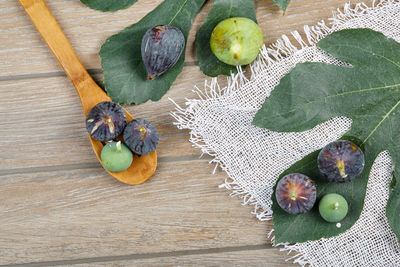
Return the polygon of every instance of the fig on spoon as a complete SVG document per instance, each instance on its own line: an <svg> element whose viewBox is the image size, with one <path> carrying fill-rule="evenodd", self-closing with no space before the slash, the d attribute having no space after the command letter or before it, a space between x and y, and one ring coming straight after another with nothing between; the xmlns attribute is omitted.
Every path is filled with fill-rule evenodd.
<svg viewBox="0 0 400 267"><path fill-rule="evenodd" d="M21 4L29 16L44 40L49 47L60 64L76 89L81 101L85 117L88 115L89 111L98 104L105 101L113 101L94 81L83 66L58 24L43 0L19 0ZM148 179L154 174L157 164L157 155L155 150L152 153L138 157L134 155L132 165L126 170L119 172L111 172L105 168L109 174L118 180L124 183L133 185L142 183ZM103 148L103 143L89 136L93 149L100 163L104 168L101 158L101 152ZM125 110L127 122L133 121L133 116Z"/></svg>

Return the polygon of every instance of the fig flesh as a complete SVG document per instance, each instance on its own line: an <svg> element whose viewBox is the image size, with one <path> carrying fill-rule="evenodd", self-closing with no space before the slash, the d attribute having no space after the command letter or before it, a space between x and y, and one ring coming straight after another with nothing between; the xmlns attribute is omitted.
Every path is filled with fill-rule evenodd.
<svg viewBox="0 0 400 267"><path fill-rule="evenodd" d="M361 174L363 170L365 162L364 154L360 148L351 142L346 140L339 140L331 143L324 147L320 152L317 159L319 171L330 181L337 182L348 182L353 180Z"/></svg>
<svg viewBox="0 0 400 267"><path fill-rule="evenodd" d="M305 213L310 210L314 206L316 199L316 186L313 180L306 176L302 174L296 173L285 175L278 183L276 189L275 195L279 206L284 210L290 214L295 215Z"/></svg>

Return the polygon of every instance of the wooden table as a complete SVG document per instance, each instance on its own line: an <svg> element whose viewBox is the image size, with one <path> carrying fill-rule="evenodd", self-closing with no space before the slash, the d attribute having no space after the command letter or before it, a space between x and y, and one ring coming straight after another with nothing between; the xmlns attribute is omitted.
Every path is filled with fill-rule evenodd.
<svg viewBox="0 0 400 267"><path fill-rule="evenodd" d="M155 176L140 186L127 186L111 178L98 163L90 146L78 97L69 81L16 0L0 0L0 154L0 265L27 263L26 266L73 265L174 266L196 265L207 266L287 266L286 254L271 246L266 236L271 228L271 222L260 222L251 213L253 207L241 205L242 199L229 197L229 191L217 189L227 176L222 170L212 175L213 166L209 164L210 156L199 157L201 153L188 142L188 132L178 130L173 124L174 120L168 113L175 108L168 96L183 106L186 98L197 97L191 90L195 84L201 86L206 78L198 69L193 45L195 33L211 8L211 0L197 16L189 38L184 70L162 101L126 107L134 116L146 118L158 128L161 137L158 169ZM84 64L99 82L103 79L97 52L106 37L139 20L162 1L158 0L140 0L132 8L114 13L103 13L86 8L77 0L48 0L48 4ZM257 16L263 29L266 43L271 43L282 35L294 30L301 30L304 24L312 25L331 16L333 11L344 4L346 0L293 0L284 16L271 0L257 1Z"/></svg>

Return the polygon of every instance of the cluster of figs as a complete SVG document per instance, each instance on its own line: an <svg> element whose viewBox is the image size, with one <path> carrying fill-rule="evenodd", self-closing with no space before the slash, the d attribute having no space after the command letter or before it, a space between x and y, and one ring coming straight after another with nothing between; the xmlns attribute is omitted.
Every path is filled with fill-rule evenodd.
<svg viewBox="0 0 400 267"><path fill-rule="evenodd" d="M105 168L112 172L118 172L126 170L131 166L133 159L133 154L144 155L151 153L157 148L159 138L156 128L144 119L135 119L128 123L123 108L114 102L107 101L97 104L88 114L86 120L87 129L91 137L104 143L100 158ZM219 60L231 65L242 65L251 63L257 56L263 43L263 36L260 27L251 19L236 17L221 21L214 29L210 37L210 47L212 51ZM147 30L142 38L141 47L142 60L146 70L148 80L153 80L173 68L180 58L185 48L185 38L181 30L176 27L168 25L157 25Z"/></svg>
<svg viewBox="0 0 400 267"><path fill-rule="evenodd" d="M317 163L320 173L331 182L342 183L351 182L363 172L365 162L364 155L362 150L352 142L345 140L340 140L330 143L321 150L317 159ZM315 182L304 174L297 173L293 173L285 176L278 182L275 194L278 205L284 210L290 214L296 215L305 213L311 210L316 202L317 190ZM344 219L348 212L348 205L346 199L341 195L334 193L330 193L323 196L319 202L319 212L322 218L328 222L338 222Z"/></svg>
<svg viewBox="0 0 400 267"><path fill-rule="evenodd" d="M249 64L256 59L263 44L263 34L261 28L253 20L242 17L232 17L219 22L213 30L210 39L210 49L219 60L229 65L237 66ZM141 46L141 52L142 58L147 74L147 80L153 80L173 67L178 61L185 48L185 38L181 30L173 26L167 25L158 25L146 31L142 39Z"/></svg>
<svg viewBox="0 0 400 267"><path fill-rule="evenodd" d="M146 155L152 153L156 148L158 144L159 138L156 128L150 123L143 119L137 118L127 123L126 113L121 106L111 101L105 101L98 104L90 110L86 118L86 127L90 136L99 141L105 143L101 153L101 159L105 168L112 172L118 172L126 170L131 166L133 159L133 154L139 155ZM123 142L116 139L121 139L122 136Z"/></svg>

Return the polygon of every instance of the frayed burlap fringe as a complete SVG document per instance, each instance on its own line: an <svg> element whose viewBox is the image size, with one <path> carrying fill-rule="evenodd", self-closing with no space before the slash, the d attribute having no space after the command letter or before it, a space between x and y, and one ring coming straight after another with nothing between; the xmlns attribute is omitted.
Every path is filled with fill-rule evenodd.
<svg viewBox="0 0 400 267"><path fill-rule="evenodd" d="M230 75L227 87L221 88L215 78L205 82L202 89L195 87L194 91L198 95L198 99L187 99L185 109L176 104L176 110L170 113L176 120L175 124L179 129L190 129L190 141L204 153L214 157L209 163L215 163L215 171L218 166L227 173L229 177L220 187L230 190L232 196L237 196L243 198L243 205L254 205L253 213L259 220L270 220L272 216L270 196L272 189L271 183L265 188L256 188L262 187L263 183L256 181L250 181L246 185L247 173L238 172L238 163L230 162L229 149L217 147L211 137L205 137L202 121L206 116L208 109L212 111L218 110L215 106L222 105L222 110L229 105L229 100L241 104L241 111L249 112L245 121L249 124L249 119L260 106L280 79L295 63L307 61L320 61L340 65L344 64L326 55L317 48L316 43L327 35L340 29L366 27L383 32L387 36L400 41L400 2L396 0L372 1L370 6L363 3L353 5L347 4L336 12L327 24L322 21L313 26L304 26L305 39L297 31L290 33L296 43L292 43L286 35L269 47L263 47L259 57L250 67L251 76L248 80L242 70L238 67L238 73ZM289 259L301 265L329 266L334 262L342 266L353 266L363 264L375 264L376 262L365 260L346 260L343 255L339 258L324 256L322 249L315 249L319 247L325 247L330 250L338 249L334 244L338 242L345 242L352 238L350 234L356 235L362 231L357 228L368 227L367 219L363 219L368 213L368 198L359 221L348 231L339 236L332 242L328 239L324 239L291 245L287 244L275 244L283 246L282 250L297 253ZM346 132L351 124L351 120L344 118L335 118L325 124L325 128L330 125L334 129L339 129L334 135L325 133L321 127L309 133L313 138L316 133L328 136L323 141L319 140L316 145L311 145L304 141L307 135L290 135L305 147L289 160L282 163L282 168L270 173L264 181L275 181L279 173L303 156L321 147L323 143L334 140ZM389 228L390 233L384 232L385 237L393 249L390 253L386 251L384 256L376 255L384 266L393 266L400 263L400 252L395 238ZM273 141L282 146L286 145L287 137L260 130L255 132L266 139L271 133ZM390 164L390 157L387 152L376 162L385 172ZM261 91L253 92L265 86L264 97L257 96ZM368 188L377 187L372 182L376 180L370 178ZM387 192L380 195L385 204L388 196ZM386 171L385 182L390 181L390 171ZM346 256L350 257L362 256L354 253ZM273 242L273 231L268 235ZM367 191L367 197L375 194ZM260 193L266 193L267 197L263 197ZM228 127L220 130L227 130L232 129ZM383 208L375 203L370 204ZM248 95L254 94L256 99ZM371 242L379 242L371 238ZM374 177L380 177L378 172ZM394 259L388 261L389 256Z"/></svg>

